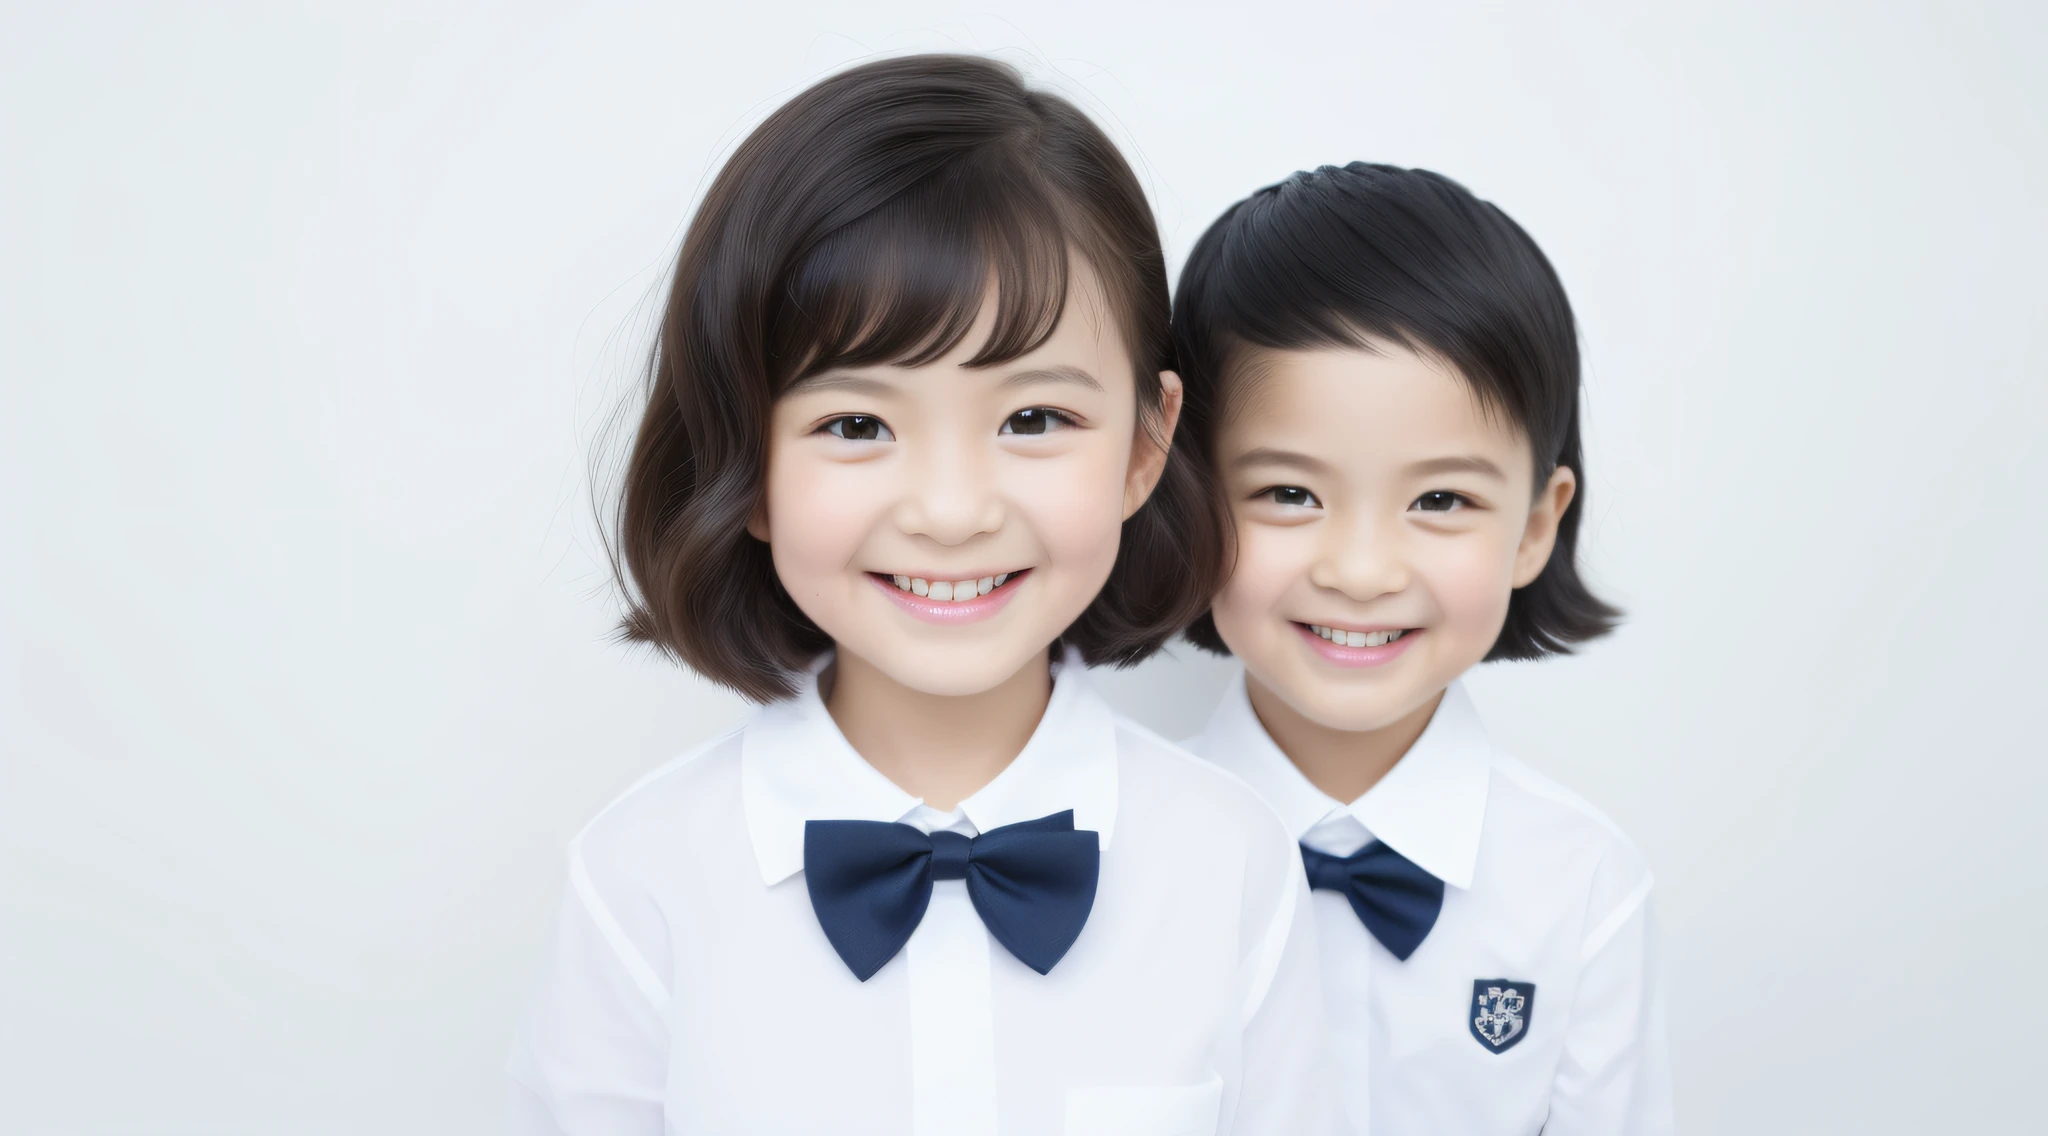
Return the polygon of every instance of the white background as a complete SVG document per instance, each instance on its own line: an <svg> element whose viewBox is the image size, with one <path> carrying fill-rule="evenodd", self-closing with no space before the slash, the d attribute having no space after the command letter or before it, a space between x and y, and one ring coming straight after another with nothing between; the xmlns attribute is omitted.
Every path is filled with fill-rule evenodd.
<svg viewBox="0 0 2048 1136"><path fill-rule="evenodd" d="M739 701L608 639L617 609L594 535L588 468L634 378L664 265L716 160L770 108L826 72L880 52L991 50L1079 100L1125 144L1152 194L1174 265L1224 204L1301 166L1369 158L1444 170L1510 210L1550 252L1577 303L1587 355L1588 571L1631 621L1575 660L1484 669L1473 682L1498 737L1611 812L1658 869L1682 1125L1691 1133L1984 1132L2035 1121L2043 1037L2042 579L2048 237L2042 6L1970 3L1482 5L1348 0L1327 6L1030 4L1003 14L925 4L393 5L111 6L7 2L0 36L0 1002L0 1129L10 1133L488 1133L495 1123L507 1037L545 945L566 838L637 773L737 720ZM1156 662L1110 685L1135 715L1177 736L1200 722L1223 666L1189 658Z"/></svg>

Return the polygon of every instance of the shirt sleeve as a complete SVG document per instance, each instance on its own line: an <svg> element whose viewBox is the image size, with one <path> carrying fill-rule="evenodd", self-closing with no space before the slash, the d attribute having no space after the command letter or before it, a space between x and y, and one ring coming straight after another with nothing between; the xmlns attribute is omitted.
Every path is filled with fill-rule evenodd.
<svg viewBox="0 0 2048 1136"><path fill-rule="evenodd" d="M1664 999L1652 934L1649 897L1651 883L1647 875L1625 902L1591 931L1583 947L1579 981L1553 1086L1545 1136L1665 1136L1674 1130Z"/></svg>
<svg viewBox="0 0 2048 1136"><path fill-rule="evenodd" d="M1259 1136L1280 1133L1320 1136L1346 1134L1335 1077L1330 1073L1313 906L1293 841L1287 841L1280 861L1254 873L1269 900L1264 934L1246 960L1246 1016L1241 1038L1238 1085L1225 1098L1225 1122L1218 1136Z"/></svg>
<svg viewBox="0 0 2048 1136"><path fill-rule="evenodd" d="M579 849L572 846L569 868L570 883L560 914L552 959L520 1027L509 1062L510 1092L508 1131L515 1136L662 1136L668 1042L666 990L645 960L648 956L591 881ZM639 922L642 939L649 933L644 916Z"/></svg>

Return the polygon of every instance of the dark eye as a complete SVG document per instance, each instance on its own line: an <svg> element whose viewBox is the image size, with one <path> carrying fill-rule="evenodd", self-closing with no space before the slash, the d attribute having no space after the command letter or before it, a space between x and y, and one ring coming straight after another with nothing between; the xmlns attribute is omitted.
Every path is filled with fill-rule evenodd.
<svg viewBox="0 0 2048 1136"><path fill-rule="evenodd" d="M1265 497L1280 505L1287 506L1311 508L1320 508L1320 502L1312 492L1297 486L1275 486L1260 492L1259 496Z"/></svg>
<svg viewBox="0 0 2048 1136"><path fill-rule="evenodd" d="M863 415L849 415L832 419L822 427L826 432L843 439L863 441L876 440L893 440L893 435L879 418Z"/></svg>
<svg viewBox="0 0 2048 1136"><path fill-rule="evenodd" d="M1044 407L1035 407L1021 410L1011 415L1005 422L1000 433L1023 435L1042 435L1073 424L1073 419L1060 411Z"/></svg>
<svg viewBox="0 0 2048 1136"><path fill-rule="evenodd" d="M1449 512L1469 505L1470 501L1462 495L1447 491L1433 491L1419 496L1410 507L1418 511L1435 512Z"/></svg>

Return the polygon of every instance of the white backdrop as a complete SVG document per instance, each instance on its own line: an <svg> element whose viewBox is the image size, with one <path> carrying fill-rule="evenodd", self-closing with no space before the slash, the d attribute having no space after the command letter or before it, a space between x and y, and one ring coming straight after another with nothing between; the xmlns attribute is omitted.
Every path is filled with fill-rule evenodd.
<svg viewBox="0 0 2048 1136"><path fill-rule="evenodd" d="M2039 1117L2044 754L2034 721L2042 668L2048 242L2044 8L2033 3L1524 5L1347 0L1323 6L1036 4L1006 14L916 3L545 5L103 6L6 1L0 29L0 747L0 1130L10 1133L483 1134L494 1127L506 1039L543 950L566 838L634 775L737 719L739 701L607 638L617 611L593 533L586 467L642 353L659 275L716 160L767 110L818 76L877 52L989 50L1077 97L1127 145L1153 196L1175 265L1224 204L1301 166L1363 158L1439 168L1508 208L1551 253L1579 308L1587 357L1591 577L1630 612L1627 627L1575 660L1484 669L1474 684L1499 737L1612 813L1659 870L1682 1124L1691 1133L1986 1132ZM1176 735L1198 723L1224 666L1190 657L1154 662L1109 684L1136 716Z"/></svg>

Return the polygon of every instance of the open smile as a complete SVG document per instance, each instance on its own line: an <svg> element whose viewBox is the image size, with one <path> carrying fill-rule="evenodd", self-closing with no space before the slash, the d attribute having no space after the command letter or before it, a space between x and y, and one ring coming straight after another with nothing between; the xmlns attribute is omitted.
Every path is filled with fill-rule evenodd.
<svg viewBox="0 0 2048 1136"><path fill-rule="evenodd" d="M1383 665L1399 657L1423 634L1423 629L1390 627L1350 628L1296 622L1292 625L1317 654L1333 664L1349 667L1367 667Z"/></svg>
<svg viewBox="0 0 2048 1136"><path fill-rule="evenodd" d="M993 616L1007 604L1030 574L1029 568L980 575L934 579L924 576L867 572L870 579L908 614L923 621L947 625L974 622Z"/></svg>

